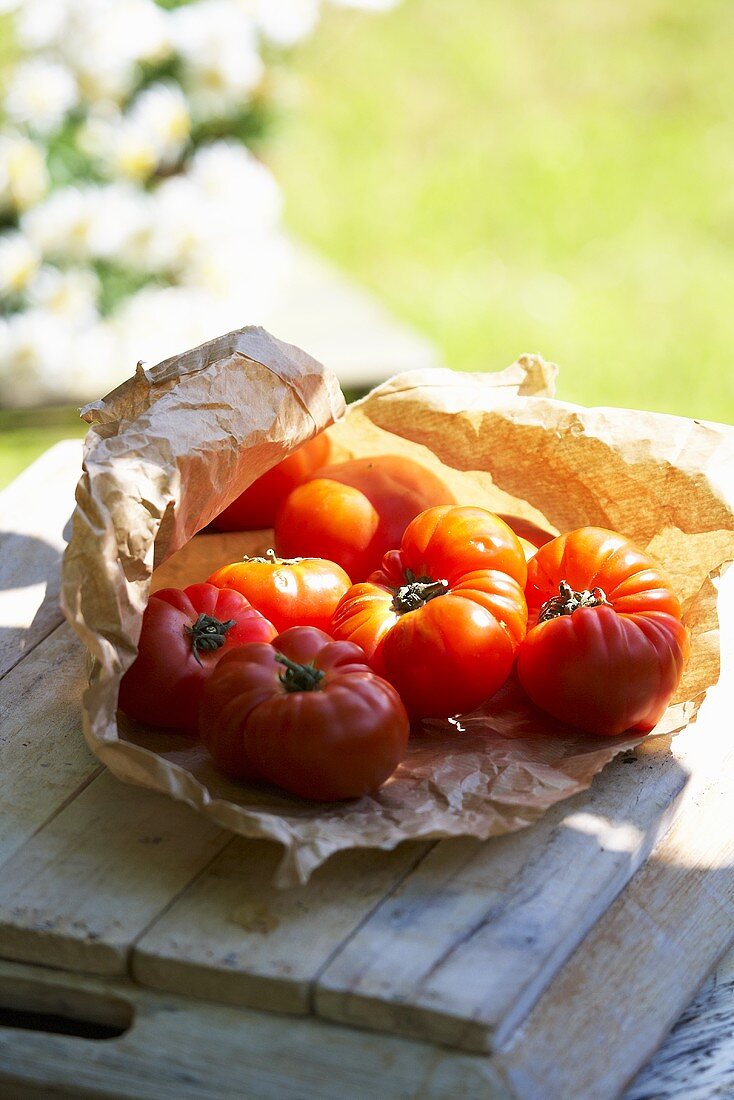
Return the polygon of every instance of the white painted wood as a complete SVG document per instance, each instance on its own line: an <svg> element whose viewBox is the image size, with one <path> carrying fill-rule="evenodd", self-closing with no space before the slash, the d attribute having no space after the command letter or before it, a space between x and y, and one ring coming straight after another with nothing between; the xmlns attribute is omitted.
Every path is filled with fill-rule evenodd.
<svg viewBox="0 0 734 1100"><path fill-rule="evenodd" d="M58 628L0 680L0 774L2 778L2 795L0 799L0 865L8 859L81 788L103 769L88 750L81 734L80 700L85 680L83 649L70 627L65 624ZM0 953L2 949L2 936L0 932Z"/></svg>
<svg viewBox="0 0 734 1100"><path fill-rule="evenodd" d="M107 1000L112 1018L120 1018L114 1002L122 999L133 1006L136 1020L124 1036L100 1041L0 1028L0 1095L12 1100L34 1096L131 1100L354 1100L496 1100L511 1100L489 1061L391 1037L371 1035L306 1019L286 1018L223 1006L201 1004L186 998L152 993L123 982L108 982L4 963L0 965L0 1006L8 989L16 1006L22 993L33 1004L33 985L42 985L42 1002L52 1009L67 1006L77 1014L84 1011L84 997L93 998L89 1015L98 1020Z"/></svg>
<svg viewBox="0 0 734 1100"><path fill-rule="evenodd" d="M455 840L441 842L352 938L321 975L315 994L316 1012L325 1018L480 1050L490 1049L498 1027L511 1025L526 1012L553 975L636 870L668 827L691 766L716 766L692 733L679 737L672 755L666 745L646 746L632 760L614 762L596 779L591 790L557 806L532 828L486 842Z"/></svg>
<svg viewBox="0 0 734 1100"><path fill-rule="evenodd" d="M228 836L184 805L150 791L125 785L103 771L4 865L0 877L0 941L3 957L87 972L110 974L125 973L130 945L225 844Z"/></svg>
<svg viewBox="0 0 734 1100"><path fill-rule="evenodd" d="M74 505L74 491L81 471L82 445L79 440L61 442L50 449L0 493L0 677L11 668L27 652L63 621L58 605L60 560L67 540L66 530Z"/></svg>
<svg viewBox="0 0 734 1100"><path fill-rule="evenodd" d="M734 1096L734 950L731 950L676 1024L664 1044L638 1076L625 1094L624 1100L708 1100L714 1097Z"/></svg>
<svg viewBox="0 0 734 1100"><path fill-rule="evenodd" d="M718 738L731 746L715 779L695 777L684 809L654 853L590 933L496 1059L519 1100L588 1100L613 1100L658 1047L707 974L727 950L734 937L734 838L727 812L734 796L734 750L728 728L721 724ZM686 1079L686 1088L695 1088L695 1074Z"/></svg>
<svg viewBox="0 0 734 1100"><path fill-rule="evenodd" d="M337 948L383 898L404 877L427 850L426 844L405 844L393 852L360 851L338 855L317 870L306 887L277 891L271 883L281 853L275 844L235 839L145 934L132 953L132 974L138 982L149 987L268 1010L306 1014L310 1009L311 984Z"/></svg>

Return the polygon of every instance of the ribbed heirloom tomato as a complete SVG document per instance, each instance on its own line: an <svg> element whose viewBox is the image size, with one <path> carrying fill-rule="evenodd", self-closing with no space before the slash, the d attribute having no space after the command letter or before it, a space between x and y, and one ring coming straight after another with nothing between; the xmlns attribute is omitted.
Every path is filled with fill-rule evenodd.
<svg viewBox="0 0 734 1100"><path fill-rule="evenodd" d="M359 797L375 790L392 774L405 753L409 732L408 717L396 691L368 668L363 651L353 644L333 641L323 631L298 626L282 633L270 645L254 644L232 651L209 680L202 699L199 717L200 735L221 771L237 780L270 783L302 798L330 801Z"/></svg>
<svg viewBox="0 0 734 1100"><path fill-rule="evenodd" d="M381 570L349 590L336 609L332 623L333 636L358 643L366 652L373 668L395 685L412 717L444 717L472 710L497 691L510 674L515 651L525 632L527 614L523 588L526 577L525 557L517 537L501 519L479 507L441 507L429 509L413 520L404 533L400 549L386 553Z"/></svg>
<svg viewBox="0 0 734 1100"><path fill-rule="evenodd" d="M332 614L341 598L350 586L350 579L341 567L331 561L312 557L288 559L280 558L270 549L264 557L251 557L225 566L214 572L208 579L208 583L238 591L273 623L279 632L298 625L328 630Z"/></svg>
<svg viewBox="0 0 734 1100"><path fill-rule="evenodd" d="M119 695L119 707L130 717L154 726L191 731L196 729L198 707L203 686L219 661L232 648L251 642L268 642L278 633L271 623L238 592L203 583L192 585L183 590L164 589L152 594L144 613L137 658L122 678Z"/></svg>
<svg viewBox="0 0 734 1100"><path fill-rule="evenodd" d="M397 547L408 523L422 511L435 505L454 503L453 495L440 479L424 466L403 456L382 455L333 465L317 471L287 498L276 517L275 526L276 549L283 555L321 555L341 565L353 581L363 580L380 565L384 553Z"/></svg>
<svg viewBox="0 0 734 1100"><path fill-rule="evenodd" d="M307 476L327 462L330 451L329 439L321 432L260 477L241 494L212 522L212 526L222 531L256 530L273 526L277 509L290 492L303 482Z"/></svg>
<svg viewBox="0 0 734 1100"><path fill-rule="evenodd" d="M522 686L533 702L553 716L594 734L615 735L631 729L647 732L657 724L680 680L689 648L688 632L680 621L680 604L665 573L655 561L618 533L598 528L581 528L559 537L541 547L528 565L527 596L530 628L518 654L517 673Z"/></svg>

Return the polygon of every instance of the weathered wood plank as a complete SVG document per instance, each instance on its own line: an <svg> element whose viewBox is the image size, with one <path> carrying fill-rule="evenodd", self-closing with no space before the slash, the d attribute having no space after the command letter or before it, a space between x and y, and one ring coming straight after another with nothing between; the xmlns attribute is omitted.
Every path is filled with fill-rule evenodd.
<svg viewBox="0 0 734 1100"><path fill-rule="evenodd" d="M67 524L74 508L74 492L81 470L81 440L60 442L49 450L0 493L0 676L7 672L32 648L63 621L58 605L60 560L66 543Z"/></svg>
<svg viewBox="0 0 734 1100"><path fill-rule="evenodd" d="M271 885L280 854L276 845L236 839L216 859L147 932L133 950L132 972L136 980L149 987L274 1011L307 1014L311 984L336 948L407 873L428 849L426 844L404 844L393 852L360 851L341 854L319 868L307 886L286 891L277 890Z"/></svg>
<svg viewBox="0 0 734 1100"><path fill-rule="evenodd" d="M496 1059L520 1100L533 1100L541 1094L545 1100L613 1100L652 1054L711 969L728 948L734 936L734 836L725 816L734 796L734 753L733 749L721 759L721 769L714 781L694 779L686 806L652 856L586 938L522 1025L508 1040ZM722 721L717 740L731 743L730 731Z"/></svg>
<svg viewBox="0 0 734 1100"><path fill-rule="evenodd" d="M107 772L101 773L5 864L0 879L0 940L4 957L93 973L118 974L125 972L130 945L226 843L227 835L183 804L144 789L123 785Z"/></svg>
<svg viewBox="0 0 734 1100"><path fill-rule="evenodd" d="M85 680L83 649L69 626L64 625L58 628L0 680L0 773L2 777L2 796L0 800L0 864L10 858L69 799L101 770L101 766L85 746L81 731L80 699Z"/></svg>
<svg viewBox="0 0 734 1100"><path fill-rule="evenodd" d="M674 1027L664 1044L638 1076L624 1096L624 1100L705 1100L716 1096L734 1096L734 949L728 954Z"/></svg>
<svg viewBox="0 0 734 1100"><path fill-rule="evenodd" d="M489 1050L506 1036L530 1009L551 978L640 865L671 820L671 811L689 776L704 784L718 775L729 746L723 736L734 696L731 685L723 683L711 691L695 723L668 745L653 740L640 747L633 762L618 761L600 774L589 792L556 807L531 829L483 845L473 841L442 842L353 936L318 979L314 1000L317 1013L326 1018L447 1043L474 1050ZM734 595L734 575L723 579L720 599L729 606ZM723 639L724 668L734 649L734 637Z"/></svg>
<svg viewBox="0 0 734 1100"><path fill-rule="evenodd" d="M456 840L441 842L336 956L317 981L315 1009L322 1017L479 1050L490 1049L494 1033L504 1020L521 1015L646 857L668 824L688 774L680 759L660 748L608 766L588 791L553 809L532 828L487 842Z"/></svg>
<svg viewBox="0 0 734 1100"><path fill-rule="evenodd" d="M0 965L0 1004L9 997L13 1004L39 1002L47 1010L84 1012L84 998L91 998L90 1017L98 1020L108 1002L108 1017L119 1018L119 1001L129 1002L135 1013L134 1025L124 1036L99 1041L0 1028L0 1095L16 1098L35 1096L135 1100L318 1100L445 1100L448 1096L470 1100L511 1100L488 1059L454 1053L401 1039L366 1034L310 1020L275 1016L148 992L123 982L107 982L5 963Z"/></svg>

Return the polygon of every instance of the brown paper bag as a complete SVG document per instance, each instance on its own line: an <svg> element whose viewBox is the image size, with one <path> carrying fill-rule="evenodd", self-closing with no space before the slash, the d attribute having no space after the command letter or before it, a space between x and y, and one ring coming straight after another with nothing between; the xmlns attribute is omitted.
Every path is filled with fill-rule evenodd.
<svg viewBox="0 0 734 1100"><path fill-rule="evenodd" d="M270 790L234 785L215 772L205 749L184 736L144 728L115 713L120 676L134 659L143 611L151 588L203 580L216 566L268 546L270 534L194 536L252 481L315 432L338 420L330 432L345 457L384 453L408 455L433 468L452 489L458 502L519 514L558 531L589 524L618 529L652 554L672 573L693 638L691 658L678 694L655 732L673 734L692 720L706 690L719 676L715 580L734 553L734 431L725 426L621 409L586 409L553 400L554 366L526 356L502 373L464 375L446 370L414 372L392 378L346 412L336 378L304 353L248 327L135 375L106 398L83 410L90 427L70 542L63 565L63 610L93 657L90 685L84 696L84 733L93 752L120 778L177 797L237 834L275 839L285 848L277 879L282 886L302 882L336 850L360 847L391 848L403 840L464 835L485 838L528 826L553 804L587 787L596 773L619 752L639 744L640 736L591 739L546 717L509 684L480 711L456 721L428 721L413 739L405 762L377 795L339 804L305 803Z"/></svg>

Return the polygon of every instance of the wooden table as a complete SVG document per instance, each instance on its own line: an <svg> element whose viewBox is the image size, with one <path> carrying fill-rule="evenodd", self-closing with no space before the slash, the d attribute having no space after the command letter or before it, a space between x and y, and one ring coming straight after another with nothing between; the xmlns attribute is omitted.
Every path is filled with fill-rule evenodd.
<svg viewBox="0 0 734 1100"><path fill-rule="evenodd" d="M0 1023L30 1011L79 1021L84 1037L0 1026L0 1097L38 1096L315 1098L520 1097L527 1100L734 1096L734 952L722 959L734 935L734 886L732 842L731 693L713 692L701 713L698 734L609 765L588 792L560 805L532 829L490 842L460 841L404 846L391 853L361 852L330 860L305 889L277 894L268 883L277 852L270 844L234 839L173 800L117 782L89 755L80 732L80 697L85 678L83 654L57 608L58 574L80 461L78 442L54 446L0 495L0 958ZM717 969L651 1061L652 1055L717 962Z"/></svg>

